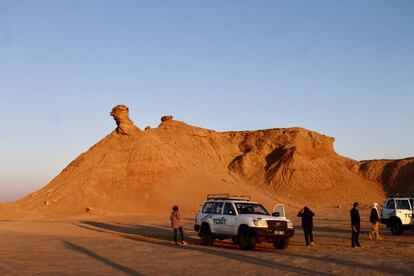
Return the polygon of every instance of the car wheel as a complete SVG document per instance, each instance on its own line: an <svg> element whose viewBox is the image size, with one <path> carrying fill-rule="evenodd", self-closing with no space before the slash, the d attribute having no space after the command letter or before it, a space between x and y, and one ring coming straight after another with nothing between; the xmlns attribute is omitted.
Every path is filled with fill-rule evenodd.
<svg viewBox="0 0 414 276"><path fill-rule="evenodd" d="M255 241L255 237L250 234L248 229L245 228L240 231L239 237L239 241L240 247L242 250L246 250L254 248L256 240Z"/></svg>
<svg viewBox="0 0 414 276"><path fill-rule="evenodd" d="M201 245L206 245L204 246L212 245L214 240L211 234L211 232L209 226L205 226L202 228L201 237Z"/></svg>
<svg viewBox="0 0 414 276"><path fill-rule="evenodd" d="M393 235L401 235L403 232L403 230L401 222L397 219L393 219L391 222L390 229Z"/></svg>
<svg viewBox="0 0 414 276"><path fill-rule="evenodd" d="M277 238L275 242L273 244L276 249L284 249L288 247L289 243L289 238Z"/></svg>
<svg viewBox="0 0 414 276"><path fill-rule="evenodd" d="M236 237L234 237L232 238L233 244L238 245L239 243L239 239Z"/></svg>
<svg viewBox="0 0 414 276"><path fill-rule="evenodd" d="M256 244L256 237L252 236L250 238L250 242L249 249L254 249Z"/></svg>

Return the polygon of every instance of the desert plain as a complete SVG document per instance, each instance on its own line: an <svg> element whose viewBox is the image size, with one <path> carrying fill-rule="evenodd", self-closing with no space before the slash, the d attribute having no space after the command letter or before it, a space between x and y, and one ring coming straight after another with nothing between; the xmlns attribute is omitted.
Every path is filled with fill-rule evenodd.
<svg viewBox="0 0 414 276"><path fill-rule="evenodd" d="M157 214L109 218L104 219L90 216L74 219L30 220L4 220L0 222L0 256L0 274L5 275L185 275L212 275L232 275L236 274L247 275L411 275L414 270L413 256L414 248L414 232L406 232L400 236L394 236L382 226L381 233L385 239L378 241L369 240L366 233L369 229L367 218L369 209L360 210L363 221L361 239L362 248L351 248L348 213L346 209L315 209L315 229L314 233L316 246L309 248L305 247L299 219L296 218L292 207L287 206L289 217L293 219L296 231L287 250L275 250L271 244L262 243L256 246L255 250L244 251L230 241L215 241L214 246L201 246L197 234L193 230L194 214L185 213L183 221L185 237L190 244L186 246L176 246L173 241L168 214Z"/></svg>

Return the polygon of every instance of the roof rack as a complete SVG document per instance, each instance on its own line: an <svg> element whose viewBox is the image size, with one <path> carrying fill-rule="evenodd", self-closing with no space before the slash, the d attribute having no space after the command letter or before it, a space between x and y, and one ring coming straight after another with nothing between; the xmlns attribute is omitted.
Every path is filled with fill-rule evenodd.
<svg viewBox="0 0 414 276"><path fill-rule="evenodd" d="M388 198L395 198L399 197L401 198L410 197L414 197L414 193L410 194L400 194L396 193L396 194L389 195Z"/></svg>
<svg viewBox="0 0 414 276"><path fill-rule="evenodd" d="M208 194L207 196L207 200L241 200L250 201L250 195L238 195L220 194Z"/></svg>

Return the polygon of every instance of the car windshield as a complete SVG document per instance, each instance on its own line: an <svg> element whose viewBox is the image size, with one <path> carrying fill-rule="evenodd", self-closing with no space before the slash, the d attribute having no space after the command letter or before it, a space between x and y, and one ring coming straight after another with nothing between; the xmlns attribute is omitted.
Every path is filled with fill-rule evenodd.
<svg viewBox="0 0 414 276"><path fill-rule="evenodd" d="M235 203L237 210L239 214L256 214L269 215L269 214L265 208L262 205L254 203Z"/></svg>

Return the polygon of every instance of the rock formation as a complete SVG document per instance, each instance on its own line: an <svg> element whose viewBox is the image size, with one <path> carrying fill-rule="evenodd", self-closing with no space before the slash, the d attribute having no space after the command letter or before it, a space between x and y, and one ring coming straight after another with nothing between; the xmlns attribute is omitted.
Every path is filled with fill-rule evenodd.
<svg viewBox="0 0 414 276"><path fill-rule="evenodd" d="M367 179L381 183L384 187L385 191L391 194L399 193L400 194L410 194L414 193L414 158L405 158L407 159L395 160L366 160L360 162L359 170L362 176Z"/></svg>
<svg viewBox="0 0 414 276"><path fill-rule="evenodd" d="M172 120L172 116L164 116L159 127L146 131L140 131L128 117L128 107L120 105L114 108L111 113L118 125L117 129L70 163L64 170L42 189L23 198L15 203L15 211L20 213L35 212L41 215L69 216L83 214L111 215L162 212L168 211L172 205L178 203L184 210L195 212L207 193L250 194L254 199L263 202L268 208L278 201L302 207L304 203L314 206L350 206L354 201L369 204L373 201L381 202L385 194L382 185L387 186L386 182L403 179L412 186L412 161L405 161L394 168L402 173L384 178L387 164L358 162L338 155L333 148L334 138L301 128L272 129L253 131L218 132L189 125L176 120ZM396 188L401 186L389 185Z"/></svg>
<svg viewBox="0 0 414 276"><path fill-rule="evenodd" d="M110 114L114 119L116 122L117 126L116 131L118 134L125 135L130 135L140 130L135 126L133 122L129 117L129 110L127 106L123 105L116 105L112 110Z"/></svg>
<svg viewBox="0 0 414 276"><path fill-rule="evenodd" d="M334 138L323 135L301 128L291 128L287 129L273 129L248 132L228 132L232 141L238 143L240 152L229 165L230 170L248 179L254 183L260 183L276 193L295 200L301 199L307 202L316 204L321 201L330 204L345 203L352 198L368 199L370 197L377 198L382 194L380 186L371 181L364 181L358 172L353 172L349 167L356 166L358 162L338 155L333 149Z"/></svg>
<svg viewBox="0 0 414 276"><path fill-rule="evenodd" d="M173 116L171 115L166 115L161 117L161 122L165 122L166 121L174 119L173 118Z"/></svg>

